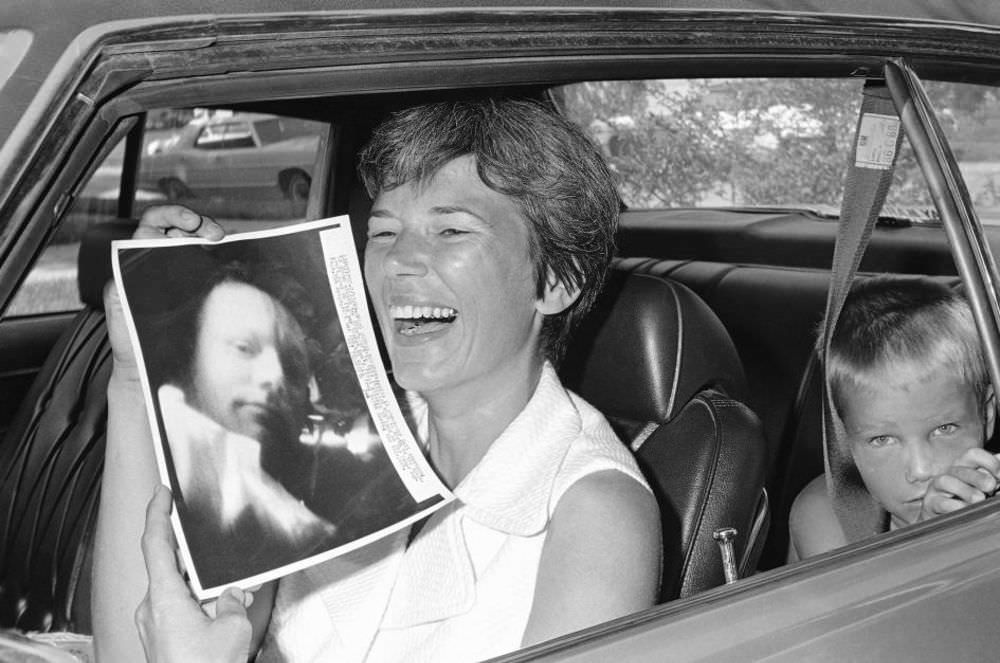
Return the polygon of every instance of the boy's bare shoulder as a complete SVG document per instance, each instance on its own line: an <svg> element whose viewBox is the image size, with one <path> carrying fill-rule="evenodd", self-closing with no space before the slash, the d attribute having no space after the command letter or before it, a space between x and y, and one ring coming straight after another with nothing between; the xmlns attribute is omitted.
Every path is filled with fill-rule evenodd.
<svg viewBox="0 0 1000 663"><path fill-rule="evenodd" d="M833 508L827 489L825 475L820 475L814 479L801 490L793 504L789 519L790 542L789 561L801 560L846 545L847 541Z"/></svg>

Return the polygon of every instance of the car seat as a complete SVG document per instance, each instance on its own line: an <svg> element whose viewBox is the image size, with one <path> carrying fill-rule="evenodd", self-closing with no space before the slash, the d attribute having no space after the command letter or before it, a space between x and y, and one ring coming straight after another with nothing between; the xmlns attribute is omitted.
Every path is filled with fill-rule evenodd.
<svg viewBox="0 0 1000 663"><path fill-rule="evenodd" d="M103 311L102 293L105 282L111 277L110 240L130 236L135 223L110 222L93 225L82 241L78 256L78 286L83 307L56 343L33 382L0 445L0 628L17 628L28 631L70 630L89 634L90 557L103 463L107 410L106 390L112 364Z"/></svg>
<svg viewBox="0 0 1000 663"><path fill-rule="evenodd" d="M741 576L753 572L767 533L768 515L765 483L767 444L759 418L741 402L746 390L744 373L737 352L724 326L704 301L683 285L664 277L635 273L620 266L612 269L603 292L577 332L559 369L565 384L605 414L621 438L631 447L659 502L663 531L663 560L660 601L683 598L726 582L720 549L714 531L726 528L736 528L735 552Z"/></svg>

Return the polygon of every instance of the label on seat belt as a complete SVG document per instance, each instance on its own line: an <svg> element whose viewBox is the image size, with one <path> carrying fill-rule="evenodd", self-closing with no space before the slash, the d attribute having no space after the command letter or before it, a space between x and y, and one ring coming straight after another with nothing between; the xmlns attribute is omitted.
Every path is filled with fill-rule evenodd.
<svg viewBox="0 0 1000 663"><path fill-rule="evenodd" d="M895 155L896 140L900 129L900 121L898 117L883 114L865 113L861 118L857 138L855 166L864 168L880 170L889 170L892 166Z"/></svg>

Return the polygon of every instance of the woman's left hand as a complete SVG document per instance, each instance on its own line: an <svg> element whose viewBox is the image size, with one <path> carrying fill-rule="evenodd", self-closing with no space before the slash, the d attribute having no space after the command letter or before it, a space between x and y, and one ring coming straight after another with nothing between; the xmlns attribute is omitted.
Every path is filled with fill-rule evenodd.
<svg viewBox="0 0 1000 663"><path fill-rule="evenodd" d="M149 583L146 595L136 612L135 618L148 662L157 663L196 663L201 661L216 663L244 663L248 660L252 630L244 603L248 595L236 588L227 589L217 601L214 619L208 616L194 598L177 567L174 541L169 519L171 497L167 488L160 486L149 503L142 543Z"/></svg>

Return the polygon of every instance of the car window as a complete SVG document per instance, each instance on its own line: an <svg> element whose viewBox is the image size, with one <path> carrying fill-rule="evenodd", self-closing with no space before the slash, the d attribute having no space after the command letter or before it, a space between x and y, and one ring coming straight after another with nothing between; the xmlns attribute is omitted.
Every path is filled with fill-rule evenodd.
<svg viewBox="0 0 1000 663"><path fill-rule="evenodd" d="M133 214L136 219L149 204L180 203L218 220L230 233L304 220L323 123L273 116L259 120L276 126L270 135L295 136L296 140L280 140L266 153L255 145L250 122L231 112L200 109L163 109L147 113ZM76 261L81 238L91 224L117 219L125 148L123 139L95 169L61 222L57 232L17 292L4 318L71 311L81 308L76 281ZM216 149L204 149L197 142L213 144Z"/></svg>
<svg viewBox="0 0 1000 663"><path fill-rule="evenodd" d="M182 125L147 130L145 148L139 160L138 188L148 198L160 197L166 201L180 203L218 220L229 230L260 228L262 222L285 223L304 218L321 135L326 125L322 123L275 115L245 114L213 109L171 109L174 116L189 118ZM296 140L281 140L285 126L295 127Z"/></svg>
<svg viewBox="0 0 1000 663"><path fill-rule="evenodd" d="M114 220L117 216L125 142L123 138L94 171L67 212L49 243L19 288L5 314L4 318L72 311L82 308L76 280L77 258L81 239L87 228L96 223Z"/></svg>
<svg viewBox="0 0 1000 663"><path fill-rule="evenodd" d="M250 124L246 122L226 122L209 124L203 127L195 142L196 147L202 149L218 149L251 148L256 146Z"/></svg>
<svg viewBox="0 0 1000 663"><path fill-rule="evenodd" d="M841 201L846 158L852 141L860 102L861 79L697 79L589 82L558 88L555 98L569 118L581 125L600 146L620 181L624 201L632 208L691 207L800 206L837 214ZM964 84L929 82L927 91L954 148L983 222L1000 222L1000 161L996 160L1000 143L1000 108L994 88ZM936 218L929 192L912 150L904 140L886 205L891 211L920 221Z"/></svg>
<svg viewBox="0 0 1000 663"><path fill-rule="evenodd" d="M283 132L282 121L278 118L272 118L255 122L253 125L261 144L265 144L279 142L287 138Z"/></svg>
<svg viewBox="0 0 1000 663"><path fill-rule="evenodd" d="M709 206L838 205L844 160L861 96L861 80L775 79L686 79L682 80L616 81L571 85L562 89L562 102L569 117L584 127L602 148L620 180L625 203L636 208Z"/></svg>

